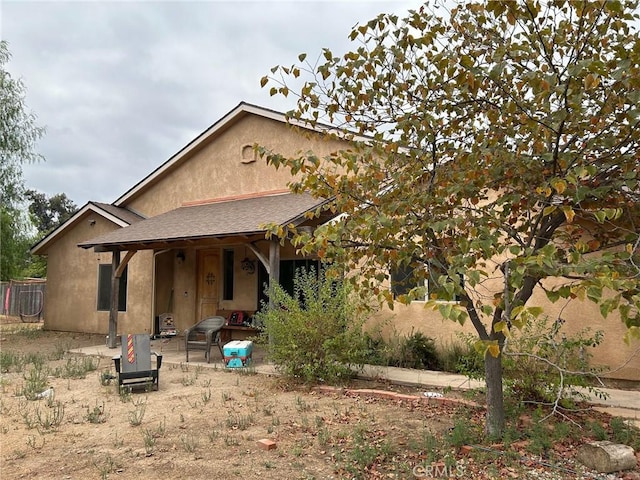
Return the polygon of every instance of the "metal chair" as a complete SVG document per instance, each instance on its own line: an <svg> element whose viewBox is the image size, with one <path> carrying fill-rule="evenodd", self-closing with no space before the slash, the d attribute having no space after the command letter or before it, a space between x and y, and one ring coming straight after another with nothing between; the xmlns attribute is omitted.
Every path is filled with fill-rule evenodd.
<svg viewBox="0 0 640 480"><path fill-rule="evenodd" d="M150 346L150 338L148 334L130 334L122 336L122 354L113 357L117 375L119 388L126 387L131 389L136 388L141 388L158 390L159 386L159 371L162 361L162 355L151 351ZM155 368L152 368L151 355L156 356Z"/></svg>
<svg viewBox="0 0 640 480"><path fill-rule="evenodd" d="M223 358L223 351L221 343L220 334L221 330L225 324L226 320L223 316L212 316L202 320L195 325L185 330L185 343L186 361L189 362L189 352L195 350L204 350L207 363L210 363L211 357L211 349L213 345L217 345Z"/></svg>

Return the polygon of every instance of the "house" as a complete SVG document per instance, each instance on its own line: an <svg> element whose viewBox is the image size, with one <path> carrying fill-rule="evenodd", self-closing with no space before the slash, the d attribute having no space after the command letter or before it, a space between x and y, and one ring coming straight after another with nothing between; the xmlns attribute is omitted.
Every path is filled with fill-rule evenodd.
<svg viewBox="0 0 640 480"><path fill-rule="evenodd" d="M115 346L115 336L124 333L159 333L161 315L171 312L177 330L181 331L209 315L227 315L233 311L256 312L265 300L264 287L271 279L289 285L296 267L315 260L299 257L290 243L265 239L265 225L269 223L313 228L334 216L326 211L320 218L310 218L305 214L321 207L326 200L290 193L286 186L291 178L288 170L277 170L255 155L253 145L258 144L289 156L303 150L313 150L319 158L347 145L344 141L326 138L321 130L290 129L283 114L242 102L235 108L111 204L89 202L65 223L33 247L33 254L48 255L48 280L45 310L45 328L53 330L109 334L110 346ZM637 346L622 343L625 327L618 319L601 319L597 305L587 302L575 302L569 305L548 305L550 315L567 319L567 333L576 332L585 327L606 332L604 341L593 353L593 361L616 370L608 375L618 379L640 381L640 357ZM435 338L441 345L456 341L461 326L441 319L437 312L424 308L425 302L418 301L379 313L377 319L389 319L386 328L404 336L414 330ZM530 302L546 303L543 293L538 291Z"/></svg>
<svg viewBox="0 0 640 480"><path fill-rule="evenodd" d="M264 286L272 277L284 284L290 281L296 267L309 259L299 259L291 245L265 239L265 225L270 223L311 227L331 217L308 219L304 214L321 206L326 200L290 193L287 187L290 175L267 165L264 160L258 160L253 148L255 143L293 154L304 147L327 153L339 147L338 141L326 141L319 132L299 132L287 127L284 114L243 103L230 112L111 204L89 202L65 223L33 247L33 253L48 256L48 285L45 327L53 330L107 334L111 324L117 326L110 341L125 332L158 334L160 315L170 312L177 330L181 331L207 316L235 311L256 312L264 298ZM112 308L112 291L118 291L117 308ZM112 286L112 273L115 269L119 280Z"/></svg>

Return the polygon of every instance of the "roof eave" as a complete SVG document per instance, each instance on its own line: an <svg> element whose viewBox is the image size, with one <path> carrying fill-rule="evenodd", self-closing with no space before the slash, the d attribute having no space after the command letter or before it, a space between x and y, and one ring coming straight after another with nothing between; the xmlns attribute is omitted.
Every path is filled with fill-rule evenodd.
<svg viewBox="0 0 640 480"><path fill-rule="evenodd" d="M237 232L215 235L184 237L161 238L150 240L123 242L96 243L86 242L78 243L78 247L86 249L94 248L94 252L121 251L128 251L149 250L163 248L176 248L195 247L207 242L232 238L242 238L246 239L258 236L264 237L266 230L260 230L249 232Z"/></svg>
<svg viewBox="0 0 640 480"><path fill-rule="evenodd" d="M257 230L237 232L230 232L222 234L185 237L159 238L150 240L119 242L95 243L90 241L82 242L76 246L86 249L94 248L94 251L98 252L111 251L146 250L162 248L182 248L198 246L203 243L218 240L233 238L243 238L244 240L257 237L266 238L267 228ZM296 227L308 219L306 215L312 209L309 209L279 224L283 227L293 224ZM316 205L313 209L321 208L332 200L328 199Z"/></svg>

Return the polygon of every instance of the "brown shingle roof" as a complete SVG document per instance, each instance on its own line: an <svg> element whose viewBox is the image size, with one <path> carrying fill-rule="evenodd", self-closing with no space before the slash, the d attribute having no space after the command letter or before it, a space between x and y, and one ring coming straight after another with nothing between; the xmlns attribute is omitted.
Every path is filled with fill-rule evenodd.
<svg viewBox="0 0 640 480"><path fill-rule="evenodd" d="M324 204L327 200L314 198L308 194L298 194L284 193L223 201L218 201L205 204L184 206L157 216L137 222L129 226L81 243L77 245L84 248L93 247L110 250L134 250L154 248L162 243L208 239L232 236L257 234L265 232L264 224L273 223L283 225L302 222L305 212L313 210Z"/></svg>

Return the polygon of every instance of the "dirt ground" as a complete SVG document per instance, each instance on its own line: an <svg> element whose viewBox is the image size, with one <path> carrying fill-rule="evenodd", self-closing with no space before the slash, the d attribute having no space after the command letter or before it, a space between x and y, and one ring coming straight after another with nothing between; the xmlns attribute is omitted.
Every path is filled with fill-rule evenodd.
<svg viewBox="0 0 640 480"><path fill-rule="evenodd" d="M160 387L158 391L120 394L113 381L107 386L103 373L114 374L113 363L106 358L93 358L97 370L87 372L85 378L65 378L65 374L88 361L61 351L104 343L103 336L40 331L38 325L4 324L2 328L0 348L5 358L39 355L46 357L47 383L54 387L54 399L27 400L22 393L32 375L33 363L1 373L2 398L0 406L1 458L0 477L4 479L31 478L46 479L113 478L160 479L194 478L293 479L368 478L367 472L348 476L349 463L359 464L359 459L351 453L340 458L339 442L349 443L355 429L365 436L395 436L402 445L412 439L418 443L426 430L436 435L452 427L454 410L450 407L414 408L409 404L378 399L349 397L338 393L330 394L287 386L279 378L236 371L170 364L163 365L160 370ZM412 464L397 467L403 471L389 478L411 478ZM259 449L257 441L267 439L277 442L274 450Z"/></svg>
<svg viewBox="0 0 640 480"><path fill-rule="evenodd" d="M456 423L483 414L476 409L447 404L352 395L308 389L285 384L281 378L240 370L213 369L186 363L161 365L159 391L121 393L109 377L115 373L111 359L68 354L69 349L102 344L105 336L42 331L40 324L0 324L0 348L2 371L0 375L0 479L97 479L114 478L153 479L354 479L386 478L397 479L446 477L469 478L583 478L543 468L540 463L514 466L490 459L482 460L460 456L454 448L450 454L434 456L436 439L452 432ZM40 375L45 375L46 384L55 387L53 399L27 400L25 390ZM361 381L353 387L394 390L401 393L420 395L423 390ZM260 448L258 441L265 439L275 442L275 449ZM446 395L462 398L464 393Z"/></svg>

